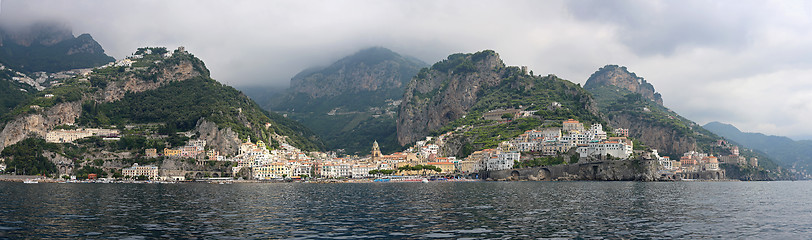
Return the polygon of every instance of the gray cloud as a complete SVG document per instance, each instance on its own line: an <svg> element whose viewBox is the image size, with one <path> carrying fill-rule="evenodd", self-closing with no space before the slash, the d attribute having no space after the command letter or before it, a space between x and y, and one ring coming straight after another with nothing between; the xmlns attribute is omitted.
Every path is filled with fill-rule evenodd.
<svg viewBox="0 0 812 240"><path fill-rule="evenodd" d="M619 28L619 40L638 54L645 55L659 54L672 55L681 48L700 47L712 47L733 50L738 50L747 43L751 24L759 17L760 11L754 11L758 5L745 1L653 1L631 0L625 1L578 0L569 2L569 9L576 18L591 21L614 25Z"/></svg>
<svg viewBox="0 0 812 240"><path fill-rule="evenodd" d="M812 50L812 7L805 1L557 1L434 1L426 0L404 1L287 1L194 1L188 0L166 1L151 0L131 2L92 0L67 1L49 0L5 0L0 3L0 25L18 25L42 19L65 21L73 27L75 33L91 33L113 57L123 58L141 46L183 46L205 61L216 79L230 85L286 86L293 75L305 68L326 64L366 47L380 46L433 63L452 53L494 49L509 65L527 65L537 74L551 73L583 84L590 74L605 64L624 65L653 84L663 95L667 106L701 124L711 121L729 122L744 130L799 137L812 135L812 127L805 124L812 116Z"/></svg>

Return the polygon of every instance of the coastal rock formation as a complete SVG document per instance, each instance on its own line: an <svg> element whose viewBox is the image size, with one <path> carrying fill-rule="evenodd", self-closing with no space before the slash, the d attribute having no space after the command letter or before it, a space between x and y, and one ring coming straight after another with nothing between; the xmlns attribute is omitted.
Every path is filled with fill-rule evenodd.
<svg viewBox="0 0 812 240"><path fill-rule="evenodd" d="M675 179L659 175L657 172L659 165L656 160L651 160L637 159L635 160L624 160L592 162L572 164L567 164L518 169L511 169L495 171L483 171L481 174L481 179L502 181L506 180L555 181L575 181L579 180L598 181L646 181L673 180Z"/></svg>
<svg viewBox="0 0 812 240"><path fill-rule="evenodd" d="M472 54L455 54L427 69L422 70L409 84L404 94L403 101L400 106L397 124L397 132L398 142L402 145L409 144L426 136L429 132L440 128L446 124L465 115L468 111L477 101L479 90L497 85L502 81L505 65L496 52L489 50Z"/></svg>

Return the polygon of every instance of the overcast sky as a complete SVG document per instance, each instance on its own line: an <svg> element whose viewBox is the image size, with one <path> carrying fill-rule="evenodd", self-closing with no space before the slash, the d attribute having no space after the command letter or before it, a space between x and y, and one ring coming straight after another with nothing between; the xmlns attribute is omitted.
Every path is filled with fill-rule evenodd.
<svg viewBox="0 0 812 240"><path fill-rule="evenodd" d="M551 73L582 85L591 74L605 64L623 65L652 83L663 96L666 105L682 115L701 124L713 121L731 123L745 131L788 136L798 139L812 139L812 84L812 3L800 1L606 1L441 1L429 0L379 1L178 1L63 1L1 0L0 5L0 24L22 24L43 19L66 21L72 26L75 34L90 33L115 59L123 58L142 46L182 46L205 61L215 79L233 86L259 85L286 86L292 76L302 69L326 64L367 47L380 46L433 63L453 53L494 49L508 65L526 65L537 74Z"/></svg>

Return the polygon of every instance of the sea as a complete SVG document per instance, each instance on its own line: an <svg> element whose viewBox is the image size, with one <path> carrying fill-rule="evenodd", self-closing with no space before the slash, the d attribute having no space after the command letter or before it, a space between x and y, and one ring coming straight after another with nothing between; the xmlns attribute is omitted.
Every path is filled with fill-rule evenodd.
<svg viewBox="0 0 812 240"><path fill-rule="evenodd" d="M0 182L0 239L350 239L808 239L812 238L812 181L771 182L440 182L418 183L252 183L218 184L194 183L160 184L43 183L31 184Z"/></svg>

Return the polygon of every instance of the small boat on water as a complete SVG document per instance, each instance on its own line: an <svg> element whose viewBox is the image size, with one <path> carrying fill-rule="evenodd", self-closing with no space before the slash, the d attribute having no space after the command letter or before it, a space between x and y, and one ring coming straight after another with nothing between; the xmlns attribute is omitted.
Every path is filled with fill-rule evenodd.
<svg viewBox="0 0 812 240"><path fill-rule="evenodd" d="M429 181L429 180L424 178L423 180L422 178L422 182L424 183L428 183Z"/></svg>
<svg viewBox="0 0 812 240"><path fill-rule="evenodd" d="M25 179L23 182L23 183L28 184L34 184L38 183L38 180L36 179Z"/></svg>

